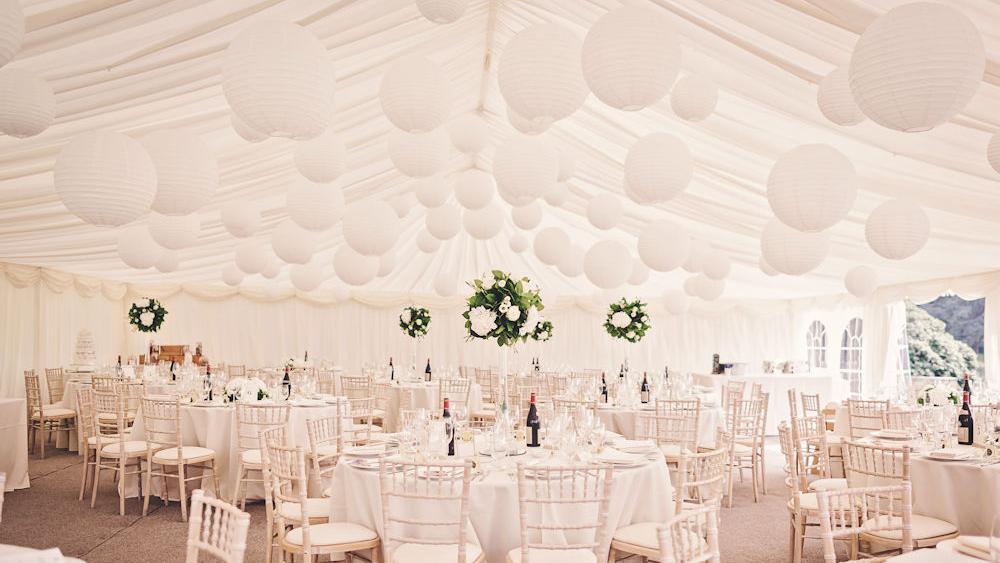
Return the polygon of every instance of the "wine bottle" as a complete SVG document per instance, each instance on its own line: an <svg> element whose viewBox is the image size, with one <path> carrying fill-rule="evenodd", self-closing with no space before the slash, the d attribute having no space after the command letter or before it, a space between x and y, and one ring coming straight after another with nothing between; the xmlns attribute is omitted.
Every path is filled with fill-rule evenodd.
<svg viewBox="0 0 1000 563"><path fill-rule="evenodd" d="M425 381L429 383L432 379L432 371L430 361L428 357L425 369Z"/></svg>
<svg viewBox="0 0 1000 563"><path fill-rule="evenodd" d="M720 362L720 357L718 353L713 354L712 367L712 374L721 374L722 372Z"/></svg>
<svg viewBox="0 0 1000 563"><path fill-rule="evenodd" d="M391 356L389 360L390 376L390 381L394 381L394 369L393 360Z"/></svg>
<svg viewBox="0 0 1000 563"><path fill-rule="evenodd" d="M640 399L641 403L645 404L649 403L650 395L650 389L649 384L647 378L646 372L643 372L643 379L640 386Z"/></svg>
<svg viewBox="0 0 1000 563"><path fill-rule="evenodd" d="M286 365L285 367L282 385L285 391L286 398L290 399L292 392L292 386L288 366Z"/></svg>
<svg viewBox="0 0 1000 563"><path fill-rule="evenodd" d="M211 402L213 401L213 388L211 378L211 371L210 364L206 364L206 371L205 384L208 389L208 401Z"/></svg>
<svg viewBox="0 0 1000 563"><path fill-rule="evenodd" d="M540 421L536 405L536 396L533 391L530 396L530 401L528 413L527 415L526 426L531 431L530 440L527 444L528 447L540 447L539 439Z"/></svg>
<svg viewBox="0 0 1000 563"><path fill-rule="evenodd" d="M306 349L304 353L303 363L308 362L308 350Z"/></svg>
<svg viewBox="0 0 1000 563"><path fill-rule="evenodd" d="M604 403L607 404L608 402L608 387L605 378L605 374L602 370L601 381L601 393Z"/></svg>
<svg viewBox="0 0 1000 563"><path fill-rule="evenodd" d="M448 449L447 456L455 456L455 433L454 422L450 413L449 404L449 399L446 397L443 402L443 408L442 419L444 423L446 437L448 440Z"/></svg>
<svg viewBox="0 0 1000 563"><path fill-rule="evenodd" d="M665 366L664 371L664 380L665 382L669 382L669 370L668 366Z"/></svg>
<svg viewBox="0 0 1000 563"><path fill-rule="evenodd" d="M119 378L123 376L123 370L122 366L121 355L118 355L117 360L116 374Z"/></svg>
<svg viewBox="0 0 1000 563"><path fill-rule="evenodd" d="M625 369L624 364L620 364L619 378L622 380L625 378Z"/></svg>
<svg viewBox="0 0 1000 563"><path fill-rule="evenodd" d="M974 424L970 404L971 394L968 383L968 379L966 379L963 394L963 400L958 419L958 443L964 445L972 445L974 438Z"/></svg>
<svg viewBox="0 0 1000 563"><path fill-rule="evenodd" d="M176 382L176 361L173 359L171 359L170 369L171 381Z"/></svg>
<svg viewBox="0 0 1000 563"><path fill-rule="evenodd" d="M968 401L970 405L972 404L971 395L972 397L972 392L970 384L971 375L966 372L964 376L963 389L964 393L968 393Z"/></svg>

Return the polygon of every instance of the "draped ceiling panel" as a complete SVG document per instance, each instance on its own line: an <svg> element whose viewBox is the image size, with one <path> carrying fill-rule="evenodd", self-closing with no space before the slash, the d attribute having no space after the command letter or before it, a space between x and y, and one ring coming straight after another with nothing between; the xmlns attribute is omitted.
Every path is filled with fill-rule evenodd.
<svg viewBox="0 0 1000 563"><path fill-rule="evenodd" d="M295 142L278 138L251 145L233 132L221 86L221 59L230 40L251 21L263 18L298 22L320 36L335 64L338 85L335 127L349 148L349 171L337 181L349 202L365 198L387 199L411 189L412 181L394 169L385 150L390 124L382 113L376 92L386 66L402 53L419 52L444 65L454 88L453 116L480 109L492 129L491 148L474 158L454 153L450 173L474 167L490 171L493 147L513 132L496 81L496 61L513 35L533 22L553 21L582 36L598 17L622 3L617 0L473 0L463 17L451 25L436 25L421 17L412 0L244 0L86 0L30 0L25 3L27 34L24 46L10 66L32 69L53 84L58 100L57 124L33 139L0 138L0 259L130 283L217 284L237 242L220 224L219 208L232 200L252 200L264 207L264 238L283 217L285 192L297 174L290 157ZM852 127L835 126L823 117L815 103L817 82L834 67L846 63L858 35L874 17L903 1L861 0L680 0L648 0L668 15L682 38L683 74L697 70L721 87L716 112L701 123L686 122L673 115L667 99L638 113L618 111L590 96L583 108L551 128L544 136L577 160L569 201L559 209L545 204L544 224L562 226L583 249L600 237L619 239L635 251L635 234L651 218L671 218L729 255L735 261L725 298L790 298L843 292L843 274L856 263L875 266L884 285L994 270L1000 262L1000 178L984 158L988 136L1000 126L1000 5L990 0L953 1L980 27L989 60L984 80L972 102L950 122L924 133L900 133L868 122ZM159 128L187 127L201 135L220 159L221 185L212 203L199 212L203 233L198 246L182 251L181 267L172 274L128 269L116 255L116 231L89 226L67 212L52 188L52 165L59 150L74 134L107 128L138 137ZM760 232L771 215L765 195L765 178L778 155L798 144L827 142L851 158L862 179L858 199L848 218L831 229L831 254L818 270L801 277L767 277L757 269ZM448 266L465 279L493 266L533 275L548 294L585 295L597 292L585 277L567 278L528 251L518 256L509 249L508 238L517 231L508 214L501 236L480 242L462 233L431 256L418 251L413 240L424 224L424 210L417 204L405 218L394 272L365 286L369 291L430 294L436 272ZM603 192L621 193L625 152L638 137L656 131L674 132L688 143L696 161L695 178L684 194L666 204L641 206L626 200L626 219L619 228L599 234L585 219L586 201ZM886 199L900 196L914 199L929 211L933 238L918 255L892 264L867 249L863 229L868 212ZM319 256L330 274L324 289L341 287L330 266L333 250L343 242L338 226L324 235ZM655 296L682 283L681 271L654 275L636 293ZM285 271L275 283L255 275L244 280L245 286L290 285Z"/></svg>

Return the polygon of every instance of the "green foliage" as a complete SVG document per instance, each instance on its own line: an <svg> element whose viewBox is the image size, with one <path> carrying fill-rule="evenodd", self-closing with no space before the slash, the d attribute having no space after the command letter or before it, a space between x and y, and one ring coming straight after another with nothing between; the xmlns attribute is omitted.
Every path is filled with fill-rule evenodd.
<svg viewBox="0 0 1000 563"><path fill-rule="evenodd" d="M144 298L132 304L128 313L129 323L136 329L141 332L150 332L154 333L158 331L168 313L157 300L150 298ZM142 317L145 313L149 313L153 315L151 320L148 324L143 322Z"/></svg>
<svg viewBox="0 0 1000 563"><path fill-rule="evenodd" d="M973 349L965 343L957 340L947 332L945 323L918 307L907 301L907 323L906 327L912 375L928 377L961 377L966 373L975 374L979 369L978 357Z"/></svg>
<svg viewBox="0 0 1000 563"><path fill-rule="evenodd" d="M399 319L399 325L403 332L412 338L418 338L426 335L431 321L431 317L429 312L426 308L409 306L403 309Z"/></svg>
<svg viewBox="0 0 1000 563"><path fill-rule="evenodd" d="M468 338L495 339L499 346L511 346L531 338L539 341L546 334L551 335L551 322L547 333L539 328L544 321L540 313L544 309L538 287L526 277L515 279L505 272L498 270L493 270L467 283L474 291L467 301L467 308L463 315Z"/></svg>
<svg viewBox="0 0 1000 563"><path fill-rule="evenodd" d="M646 304L639 300L629 301L623 297L620 301L611 303L604 326L609 335L615 338L624 339L631 343L636 343L640 341L651 327L648 316L645 310ZM623 326L621 322L616 322L615 313L622 313L628 317L628 324ZM625 319L620 314L617 319Z"/></svg>
<svg viewBox="0 0 1000 563"><path fill-rule="evenodd" d="M552 337L554 329L553 322L546 320L539 323L538 324L532 337L535 340L544 342L548 340Z"/></svg>

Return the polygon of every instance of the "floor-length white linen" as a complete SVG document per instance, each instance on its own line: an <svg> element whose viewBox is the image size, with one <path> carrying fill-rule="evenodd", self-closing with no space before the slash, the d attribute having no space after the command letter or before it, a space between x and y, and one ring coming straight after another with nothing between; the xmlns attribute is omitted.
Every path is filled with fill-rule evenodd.
<svg viewBox="0 0 1000 563"><path fill-rule="evenodd" d="M22 399L0 399L0 473L6 473L5 490L10 491L29 487L27 425L26 401Z"/></svg>
<svg viewBox="0 0 1000 563"><path fill-rule="evenodd" d="M433 412L443 409L443 399L440 395L440 385L436 382L430 383L404 383L390 386L389 393L384 415L382 419L382 429L387 432L396 432L401 430L400 409L424 409ZM469 413L481 410L482 401L481 396L481 387L473 382L470 387L467 409Z"/></svg>
<svg viewBox="0 0 1000 563"><path fill-rule="evenodd" d="M629 439L636 439L636 424L641 413L654 414L654 410L643 411L636 409L616 407L604 408L598 407L597 415L608 430L619 434ZM717 430L725 428L725 421L721 406L701 406L697 427L697 446L705 448L710 448L714 447Z"/></svg>
<svg viewBox="0 0 1000 563"><path fill-rule="evenodd" d="M962 535L990 535L993 520L1000 506L1000 465L979 466L979 459L973 462L955 461L941 461L914 454L911 459L911 479L913 486L913 509L915 513L940 519L954 524Z"/></svg>

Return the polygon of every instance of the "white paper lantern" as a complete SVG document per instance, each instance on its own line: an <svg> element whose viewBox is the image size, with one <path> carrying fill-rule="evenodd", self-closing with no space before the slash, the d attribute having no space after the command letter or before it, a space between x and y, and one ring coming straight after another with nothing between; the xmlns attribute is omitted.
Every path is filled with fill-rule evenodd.
<svg viewBox="0 0 1000 563"><path fill-rule="evenodd" d="M298 24L268 21L245 27L227 47L222 65L223 92L231 108L250 128L266 135L299 139L315 138L326 130L332 118L334 109L335 73L324 44L311 32Z"/></svg>
<svg viewBox="0 0 1000 563"><path fill-rule="evenodd" d="M463 213L463 224L466 231L474 238L481 240L488 240L496 236L501 231L503 224L503 214L499 207L495 204L478 209L466 209Z"/></svg>
<svg viewBox="0 0 1000 563"><path fill-rule="evenodd" d="M702 264L702 273L711 280L721 280L727 277L730 273L732 264L730 258L726 255L718 251L714 251L707 256Z"/></svg>
<svg viewBox="0 0 1000 563"><path fill-rule="evenodd" d="M398 217L402 219L408 215L417 202L416 194L412 191L407 191L394 196L387 201L396 213Z"/></svg>
<svg viewBox="0 0 1000 563"><path fill-rule="evenodd" d="M269 136L252 128L243 121L239 116L234 113L231 113L230 118L231 125L236 133L245 140L252 143L257 143L265 140L269 138Z"/></svg>
<svg viewBox="0 0 1000 563"><path fill-rule="evenodd" d="M449 143L448 134L442 129L424 133L408 133L393 129L389 134L388 143L388 153L391 161L400 172L409 176L421 178L430 176L440 171L447 165L449 158Z"/></svg>
<svg viewBox="0 0 1000 563"><path fill-rule="evenodd" d="M438 251L442 245L442 241L434 236L428 230L421 230L416 237L416 246L421 251L428 254L432 254Z"/></svg>
<svg viewBox="0 0 1000 563"><path fill-rule="evenodd" d="M678 316L686 314L690 308L690 299L682 290L668 290L663 297L663 303L665 308L669 314Z"/></svg>
<svg viewBox="0 0 1000 563"><path fill-rule="evenodd" d="M153 266L163 253L163 249L151 237L147 229L139 226L133 226L121 230L118 235L117 242L117 249L119 257L127 266L138 269L145 269Z"/></svg>
<svg viewBox="0 0 1000 563"><path fill-rule="evenodd" d="M586 212L589 222L598 229L607 230L618 226L624 216L624 208L620 198L611 193L605 193L592 197L588 203Z"/></svg>
<svg viewBox="0 0 1000 563"><path fill-rule="evenodd" d="M558 152L540 138L520 135L513 135L497 148L493 162L493 171L499 193L503 199L512 205L523 205L541 197L550 186L557 181L559 166Z"/></svg>
<svg viewBox="0 0 1000 563"><path fill-rule="evenodd" d="M343 217L345 204L343 193L340 188L326 184L317 184L305 179L296 179L290 187L286 195L286 206L289 217L302 228L317 232L327 230Z"/></svg>
<svg viewBox="0 0 1000 563"><path fill-rule="evenodd" d="M628 284L637 286L647 282L650 276L650 269L639 259L633 261L633 268L628 280Z"/></svg>
<svg viewBox="0 0 1000 563"><path fill-rule="evenodd" d="M849 68L849 82L855 101L863 113L877 123L895 130L911 132L925 131L949 120L962 110L976 93L983 78L986 59L982 38L976 26L956 8L943 4L927 2L916 2L897 6L874 20L861 35L854 47Z"/></svg>
<svg viewBox="0 0 1000 563"><path fill-rule="evenodd" d="M878 282L878 276L874 269L867 266L856 266L847 272L844 279L845 288L854 296L863 299L868 297L876 290Z"/></svg>
<svg viewBox="0 0 1000 563"><path fill-rule="evenodd" d="M514 252L519 254L522 253L530 247L531 243L526 236L521 233L515 233L510 237L509 242L510 249Z"/></svg>
<svg viewBox="0 0 1000 563"><path fill-rule="evenodd" d="M699 274L695 279L695 289L699 298L708 301L716 300L721 296L725 289L725 280L714 280L703 274Z"/></svg>
<svg viewBox="0 0 1000 563"><path fill-rule="evenodd" d="M844 67L838 67L826 75L819 83L817 94L817 105L825 117L836 125L849 126L858 124L865 120L865 116L858 107L851 92L848 80L848 69Z"/></svg>
<svg viewBox="0 0 1000 563"><path fill-rule="evenodd" d="M693 159L687 146L682 140L668 133L654 133L645 136L636 141L629 150L624 163L626 194L637 203L654 203L667 201L682 193L692 179L694 167Z"/></svg>
<svg viewBox="0 0 1000 563"><path fill-rule="evenodd" d="M507 108L508 120L517 131L526 135L537 135L543 133L552 125L550 121L534 123L518 114L509 107Z"/></svg>
<svg viewBox="0 0 1000 563"><path fill-rule="evenodd" d="M162 273L171 273L177 270L179 266L179 256L177 252L172 250L164 250L155 263L155 268Z"/></svg>
<svg viewBox="0 0 1000 563"><path fill-rule="evenodd" d="M343 235L346 242L353 250L367 256L379 256L389 251L397 242L400 232L400 221L390 206L382 200L363 200L352 204L345 210L343 225Z"/></svg>
<svg viewBox="0 0 1000 563"><path fill-rule="evenodd" d="M865 234L869 247L882 257L893 260L906 259L921 250L928 241L930 233L930 222L928 216L921 207L909 201L896 199L888 201L878 206L871 214L865 224Z"/></svg>
<svg viewBox="0 0 1000 563"><path fill-rule="evenodd" d="M582 71L587 84L596 96L606 104L619 109L633 111L652 105L664 97L676 78L680 65L681 53L678 41L663 13L658 10L636 5L627 5L604 14L589 30L582 45Z"/></svg>
<svg viewBox="0 0 1000 563"><path fill-rule="evenodd" d="M697 274L686 279L685 280L683 286L683 290L685 294L691 297L698 297L698 282L700 278Z"/></svg>
<svg viewBox="0 0 1000 563"><path fill-rule="evenodd" d="M281 271L282 265L280 261L273 257L268 257L267 264L261 272L264 277L268 279L273 279L277 278Z"/></svg>
<svg viewBox="0 0 1000 563"><path fill-rule="evenodd" d="M156 192L156 170L150 157L140 143L125 135L109 131L92 131L77 135L62 149L56 159L54 167L54 187L61 200L69 211L84 221L97 226L121 226L134 220L149 211Z"/></svg>
<svg viewBox="0 0 1000 563"><path fill-rule="evenodd" d="M418 202L427 209L442 206L451 194L451 188L442 176L433 176L428 178L423 178L416 180L412 183L414 193Z"/></svg>
<svg viewBox="0 0 1000 563"><path fill-rule="evenodd" d="M149 232L153 239L164 248L175 250L192 247L197 244L201 228L200 216L196 214L181 216L168 216L153 212L149 217Z"/></svg>
<svg viewBox="0 0 1000 563"><path fill-rule="evenodd" d="M478 113L466 113L453 120L449 127L449 133L452 144L456 149L465 154L474 155L483 150L488 145L490 130L486 122Z"/></svg>
<svg viewBox="0 0 1000 563"><path fill-rule="evenodd" d="M435 277L433 284L434 290L440 297L450 297L455 295L457 291L458 279L458 273L450 268L442 268Z"/></svg>
<svg viewBox="0 0 1000 563"><path fill-rule="evenodd" d="M436 238L442 241L448 240L456 236L461 229L462 223L461 214L458 207L449 204L436 207L428 210L425 219L425 226L428 232Z"/></svg>
<svg viewBox="0 0 1000 563"><path fill-rule="evenodd" d="M703 240L691 238L690 250L687 258L682 265L683 270L692 273L702 273L703 269L703 264L705 260L714 250L711 245Z"/></svg>
<svg viewBox="0 0 1000 563"><path fill-rule="evenodd" d="M541 223L543 215L541 205L536 201L529 203L529 204L512 208L511 212L512 220L517 227L526 230L530 230L535 228Z"/></svg>
<svg viewBox="0 0 1000 563"><path fill-rule="evenodd" d="M852 207L857 194L855 170L850 160L834 148L823 144L806 144L797 147L781 155L772 167L767 183L767 195L770 206L776 216L789 227L805 232L816 232L825 230L843 219Z"/></svg>
<svg viewBox="0 0 1000 563"><path fill-rule="evenodd" d="M24 138L36 135L44 131L54 122L56 106L54 94L50 85L40 77L27 70L5 68L0 71L0 132L13 137ZM9 4L15 0L6 0Z"/></svg>
<svg viewBox="0 0 1000 563"><path fill-rule="evenodd" d="M293 154L293 161L297 169L305 178L314 182L322 183L331 182L338 178L346 169L347 151L343 139L331 128L316 138L297 142Z"/></svg>
<svg viewBox="0 0 1000 563"><path fill-rule="evenodd" d="M302 228L290 219L285 219L277 225L271 235L271 242L272 248L277 257L289 264L304 264L310 261L315 251L316 238L313 233Z"/></svg>
<svg viewBox="0 0 1000 563"><path fill-rule="evenodd" d="M412 54L401 57L389 66L382 78L379 90L379 98L383 111L390 122L402 131L410 133L424 133L436 129L448 119L451 105L449 81L444 69L438 64L423 56Z"/></svg>
<svg viewBox="0 0 1000 563"><path fill-rule="evenodd" d="M324 276L322 266L314 263L300 265L295 265L290 268L289 274L290 280L293 286L300 291L309 292L316 289L322 284Z"/></svg>
<svg viewBox="0 0 1000 563"><path fill-rule="evenodd" d="M221 211L221 221L229 233L235 237L240 238L248 237L254 235L259 229L261 225L261 216L259 211L250 203L244 200L237 200L225 204Z"/></svg>
<svg viewBox="0 0 1000 563"><path fill-rule="evenodd" d="M496 191L495 181L492 175L477 169L471 169L459 174L454 184L455 199L465 208L471 210L484 208L491 202Z"/></svg>
<svg viewBox="0 0 1000 563"><path fill-rule="evenodd" d="M468 0L416 0L416 4L418 9L425 18L434 23L443 24L451 23L460 18L467 8Z"/></svg>
<svg viewBox="0 0 1000 563"><path fill-rule="evenodd" d="M20 0L5 0L0 3L0 66L4 65L14 58L21 46L25 31L23 11Z"/></svg>
<svg viewBox="0 0 1000 563"><path fill-rule="evenodd" d="M658 220L649 223L641 230L637 242L637 248L640 259L651 269L662 272L670 271L684 264L691 250L691 239L683 228L667 220Z"/></svg>
<svg viewBox="0 0 1000 563"><path fill-rule="evenodd" d="M375 279L380 265L378 257L362 255L346 245L342 245L335 252L333 262L335 273L341 280L350 285L357 286L363 285Z"/></svg>
<svg viewBox="0 0 1000 563"><path fill-rule="evenodd" d="M829 247L828 239L826 233L807 233L798 231L789 227L777 219L772 219L764 228L761 239L761 248L764 260L779 272L790 275L802 275L818 267L826 257Z"/></svg>
<svg viewBox="0 0 1000 563"><path fill-rule="evenodd" d="M700 121L708 117L715 109L718 99L718 87L712 80L700 75L688 75L678 80L671 93L671 107L677 116L688 121Z"/></svg>
<svg viewBox="0 0 1000 563"><path fill-rule="evenodd" d="M563 183L574 175L576 167L576 161L572 155L563 150L564 151L558 151L559 159L559 165L558 180Z"/></svg>
<svg viewBox="0 0 1000 563"><path fill-rule="evenodd" d="M498 66L498 82L501 93L508 105L519 115L536 125L546 125L569 116L582 106L588 94L587 87L582 75L581 58L582 43L570 30L551 23L539 23L520 31L503 48Z"/></svg>
<svg viewBox="0 0 1000 563"><path fill-rule="evenodd" d="M152 160L156 169L157 181L157 191L151 207L153 211L167 215L185 215L196 212L211 201L219 184L219 169L214 153L200 137L188 131L176 129L157 130L142 138L141 142Z"/></svg>
<svg viewBox="0 0 1000 563"><path fill-rule="evenodd" d="M249 275L259 273L265 270L268 266L269 257L263 245L258 240L246 240L237 245L234 252L234 263L241 271Z"/></svg>
<svg viewBox="0 0 1000 563"><path fill-rule="evenodd" d="M994 170L1000 173L1000 131L991 136L987 146L987 159Z"/></svg>
<svg viewBox="0 0 1000 563"><path fill-rule="evenodd" d="M560 181L553 184L546 190L543 196L547 203L555 207L560 207L568 200L570 193L569 186L564 182Z"/></svg>
<svg viewBox="0 0 1000 563"><path fill-rule="evenodd" d="M221 274L222 280L225 284L233 287L238 286L242 283L245 277L244 273L232 263L228 263L223 268Z"/></svg>
<svg viewBox="0 0 1000 563"><path fill-rule="evenodd" d="M559 270L565 277L577 277L583 274L584 270L584 253L583 249L575 245L571 244L568 249L560 258L557 264Z"/></svg>
<svg viewBox="0 0 1000 563"><path fill-rule="evenodd" d="M568 235L562 230L556 227L547 227L537 233L534 239L533 248L536 255L542 263L552 266L557 265L563 254L566 253L570 245L570 241Z"/></svg>
<svg viewBox="0 0 1000 563"><path fill-rule="evenodd" d="M780 274L777 270L770 266L764 258L763 256L760 256L758 260L758 266L761 271L768 276L776 276Z"/></svg>
<svg viewBox="0 0 1000 563"><path fill-rule="evenodd" d="M606 240L598 242L591 246L584 256L584 271L588 279L596 286L603 289L614 289L624 284L631 274L633 269L633 259L625 246L617 241Z"/></svg>

